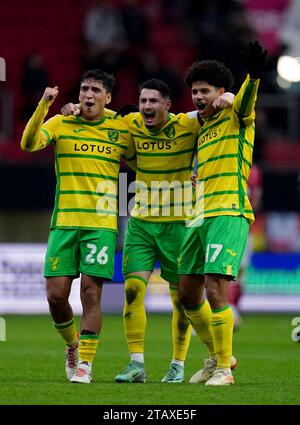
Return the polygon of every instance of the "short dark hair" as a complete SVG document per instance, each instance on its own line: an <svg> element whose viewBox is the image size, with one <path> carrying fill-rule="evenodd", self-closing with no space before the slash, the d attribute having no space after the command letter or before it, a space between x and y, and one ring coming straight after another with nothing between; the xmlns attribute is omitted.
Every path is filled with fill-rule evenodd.
<svg viewBox="0 0 300 425"><path fill-rule="evenodd" d="M97 81L101 81L107 93L111 93L115 84L115 78L114 76L103 71L99 69L95 69L93 70L89 70L84 73L81 79L81 83L89 79L93 79Z"/></svg>
<svg viewBox="0 0 300 425"><path fill-rule="evenodd" d="M193 83L197 81L204 81L213 86L219 88L224 87L226 91L230 91L232 87L234 82L232 73L223 63L216 60L204 60L194 62L188 69L185 75L184 80L187 86L191 88Z"/></svg>
<svg viewBox="0 0 300 425"><path fill-rule="evenodd" d="M170 98L171 94L171 92L169 87L164 81L157 79L151 79L146 81L139 86L139 92L140 94L143 89L149 89L156 90L160 93L162 97L166 98Z"/></svg>

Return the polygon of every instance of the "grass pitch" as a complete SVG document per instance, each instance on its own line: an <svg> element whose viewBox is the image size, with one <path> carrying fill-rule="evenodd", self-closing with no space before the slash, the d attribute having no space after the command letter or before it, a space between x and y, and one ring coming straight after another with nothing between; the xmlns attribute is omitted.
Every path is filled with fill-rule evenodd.
<svg viewBox="0 0 300 425"><path fill-rule="evenodd" d="M0 342L0 405L180 405L300 405L300 383L299 370L300 344L291 340L291 321L294 315L248 315L244 317L242 326L234 335L234 353L238 360L238 367L235 373L235 386L216 388L188 384L188 380L193 373L201 367L206 354L204 347L200 344L197 337L193 335L186 363L185 370L186 382L181 384L163 384L159 382L168 368L172 354L171 343L171 324L170 315L148 314L148 320L145 349L145 361L148 381L144 384L114 384L114 376L127 366L128 358L121 315L104 315L101 341L93 367L93 383L89 385L72 385L66 379L64 369L64 345L53 328L50 316L5 316L6 326L7 342Z"/></svg>

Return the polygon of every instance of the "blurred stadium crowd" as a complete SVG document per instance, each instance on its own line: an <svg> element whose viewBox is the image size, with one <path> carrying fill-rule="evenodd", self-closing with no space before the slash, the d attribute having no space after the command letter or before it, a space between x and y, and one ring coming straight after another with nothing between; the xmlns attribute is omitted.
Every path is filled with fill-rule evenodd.
<svg viewBox="0 0 300 425"><path fill-rule="evenodd" d="M11 0L1 5L0 26L0 56L6 61L6 81L0 81L0 176L2 189L0 200L0 238L1 242L20 241L44 241L49 227L40 217L52 210L55 181L51 149L30 156L19 149L20 138L26 122L34 110L46 86L59 85L60 94L50 113L59 113L65 102L77 100L79 81L84 69L99 68L115 74L117 81L111 106L114 110L126 103L136 103L138 95L138 84L149 78L160 78L167 82L172 90L173 112L192 110L191 96L182 79L186 69L194 60L208 58L221 60L232 70L235 77L235 90L239 87L245 75L244 59L248 41L258 39L269 52L266 70L261 85L257 111L254 162L262 169L264 187L262 209L257 215L255 244L257 250L300 251L299 185L300 153L300 84L282 79L278 74L277 67L278 59L285 54L300 56L296 41L299 37L296 22L300 20L300 9L298 0L82 0L67 0L59 3L52 0L22 2ZM34 218L36 231L26 231L26 216L29 224ZM21 215L24 219L18 227Z"/></svg>

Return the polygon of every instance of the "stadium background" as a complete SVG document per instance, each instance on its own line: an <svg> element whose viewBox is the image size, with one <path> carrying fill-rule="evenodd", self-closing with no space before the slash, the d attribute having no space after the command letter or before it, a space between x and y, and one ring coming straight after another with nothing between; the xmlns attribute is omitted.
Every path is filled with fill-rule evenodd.
<svg viewBox="0 0 300 425"><path fill-rule="evenodd" d="M182 84L182 77L187 67L196 59L217 58L231 68L235 76L235 91L245 76L244 57L249 40L258 39L269 52L265 74L261 85L257 111L254 159L263 172L263 202L254 227L254 255L246 276L245 293L241 306L244 311L300 311L300 218L299 211L300 127L300 85L296 78L294 83L277 74L278 59L283 55L300 57L300 48L294 40L299 40L299 29L295 23L300 20L300 9L298 0L172 0L137 0L95 1L64 0L57 9L52 0L22 2L11 0L1 5L0 24L0 55L5 61L5 81L0 81L0 175L1 187L0 210L0 314L17 313L48 312L42 274L43 261L53 203L55 184L54 167L51 148L32 155L21 152L19 145L22 132L46 85L59 85L60 95L51 109L51 114L57 113L66 102L77 100L78 82L85 68L98 67L116 74L117 82L111 106L115 109L126 103L136 103L138 83L151 77L161 78L170 84L173 95L173 112L192 110L189 90ZM105 286L102 310L121 312L123 301L122 277L120 270L122 246L127 217L121 217L116 264L115 284ZM166 285L161 285L156 269L147 296L148 310L170 311L170 304ZM75 311L80 312L78 285L74 284L71 301L75 306ZM100 31L94 24L97 14L102 24ZM123 163L122 172L128 171ZM133 177L129 172L128 183Z"/></svg>

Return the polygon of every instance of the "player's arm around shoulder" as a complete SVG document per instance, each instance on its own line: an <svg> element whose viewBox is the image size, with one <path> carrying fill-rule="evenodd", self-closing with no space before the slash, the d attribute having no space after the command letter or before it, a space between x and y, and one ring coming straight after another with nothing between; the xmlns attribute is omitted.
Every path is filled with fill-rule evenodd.
<svg viewBox="0 0 300 425"><path fill-rule="evenodd" d="M197 110L195 110L185 113L180 113L176 115L176 117L180 125L184 127L186 131L191 133L197 136L198 132L199 132L200 126L199 115Z"/></svg>
<svg viewBox="0 0 300 425"><path fill-rule="evenodd" d="M127 149L122 155L126 162L127 166L129 166L133 171L137 172L137 162L135 144L133 134L137 125L139 126L137 120L142 119L140 114L136 105L132 104L127 104L120 107L115 116L115 119L119 126L123 126L128 130L128 134L126 134L126 145Z"/></svg>
<svg viewBox="0 0 300 425"><path fill-rule="evenodd" d="M37 108L28 122L24 130L21 141L21 149L24 151L32 152L43 149L50 144L54 137L54 131L58 124L60 124L61 120L60 116L58 115L54 117L49 120L43 125L44 120L48 112L51 105L57 96L58 94L58 87L56 86L52 88L47 87L37 107Z"/></svg>
<svg viewBox="0 0 300 425"><path fill-rule="evenodd" d="M122 142L126 147L122 155L124 159L125 159L127 164L131 169L135 171L137 170L136 157L136 153L134 139L130 130L130 124L129 126L130 121L125 117L128 117L128 115L124 116L119 116L115 117L115 121L117 124L119 130L122 130Z"/></svg>
<svg viewBox="0 0 300 425"><path fill-rule="evenodd" d="M129 136L127 140L127 150L123 155L125 159L127 164L133 171L137 171L137 160L135 146L134 140L131 134L129 134Z"/></svg>

